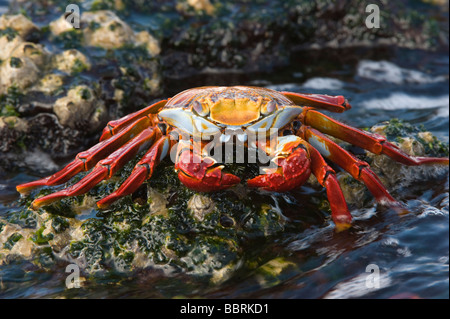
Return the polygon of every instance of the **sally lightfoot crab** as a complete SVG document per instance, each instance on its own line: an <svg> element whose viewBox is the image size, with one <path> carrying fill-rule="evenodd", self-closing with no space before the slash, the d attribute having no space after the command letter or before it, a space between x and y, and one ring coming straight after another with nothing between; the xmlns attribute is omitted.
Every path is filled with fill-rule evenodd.
<svg viewBox="0 0 450 319"><path fill-rule="evenodd" d="M339 122L317 111L343 112L351 107L343 96L334 96L273 91L265 88L237 86L233 87L203 87L186 90L169 99L160 101L143 109L117 120L109 122L103 132L99 143L87 150L78 154L75 159L59 172L43 179L19 185L16 190L25 194L35 187L63 184L81 171L93 170L74 185L60 191L35 199L32 205L35 209L65 197L83 194L102 181L110 178L142 149L148 149L129 176L118 189L97 203L99 208L104 208L120 198L132 193L150 177L159 163L170 154L173 158L178 177L185 186L196 191L205 192L225 189L242 182L237 176L223 171L225 163L210 155L209 149L222 150L221 143L241 144L248 150L259 151L269 156L270 165L262 169L261 174L247 181L248 186L276 192L288 191L301 186L312 173L326 190L332 213L332 218L338 230L349 228L352 219L334 171L324 159L333 162L348 172L356 179L364 183L378 202L394 205L398 204L385 188L366 162L359 160L328 137L332 136L377 154L384 154L405 165L439 164L448 166L449 158L411 157L379 135L362 131ZM274 131L276 139L273 143Z"/></svg>

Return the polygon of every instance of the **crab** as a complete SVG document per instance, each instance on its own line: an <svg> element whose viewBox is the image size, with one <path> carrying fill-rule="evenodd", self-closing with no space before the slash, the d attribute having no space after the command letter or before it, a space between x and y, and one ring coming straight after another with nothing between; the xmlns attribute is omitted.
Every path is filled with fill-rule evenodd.
<svg viewBox="0 0 450 319"><path fill-rule="evenodd" d="M352 108L343 96L281 92L265 88L244 86L224 87L210 86L186 90L168 99L160 101L120 119L109 122L103 131L99 143L87 150L79 153L74 160L54 175L16 186L19 193L27 193L35 187L59 185L66 182L80 172L91 170L86 176L72 186L34 200L31 208L36 209L65 197L83 194L102 181L110 178L122 167L143 149L149 149L136 165L128 178L112 193L97 202L99 208L104 209L120 198L132 193L151 177L159 163L169 155L174 158L175 168L179 179L186 187L199 192L207 192L223 190L241 183L241 178L224 171L225 164L213 156L206 150L225 142L244 145L249 150L257 150L270 157L270 165L262 169L259 175L248 180L246 184L266 191L285 192L300 187L313 174L325 189L330 204L332 220L339 231L351 226L352 218L335 173L326 160L335 163L354 178L364 183L378 202L391 205L399 204L388 192L366 162L359 159L337 144L331 137L339 139L377 154L383 154L402 164L413 166L427 164L449 165L449 158L423 157L413 157L402 151L383 136L356 129L319 112L320 110L340 113ZM258 139L249 137L258 134Z"/></svg>

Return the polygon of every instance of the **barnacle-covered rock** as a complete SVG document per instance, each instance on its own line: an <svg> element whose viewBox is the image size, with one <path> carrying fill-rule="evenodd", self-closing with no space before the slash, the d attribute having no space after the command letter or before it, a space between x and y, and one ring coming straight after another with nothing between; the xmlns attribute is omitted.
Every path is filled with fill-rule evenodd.
<svg viewBox="0 0 450 319"><path fill-rule="evenodd" d="M39 29L31 20L22 14L10 15L5 14L0 16L0 30L10 28L18 32L18 33L23 39L32 32Z"/></svg>
<svg viewBox="0 0 450 319"><path fill-rule="evenodd" d="M28 123L24 120L16 116L4 116L0 117L0 130L6 128L12 128L20 132L26 132L28 129Z"/></svg>
<svg viewBox="0 0 450 319"><path fill-rule="evenodd" d="M54 61L55 69L62 71L66 73L71 74L79 73L86 70L90 70L91 66L89 59L85 55L79 51L75 49L69 49L71 50L66 50L54 56Z"/></svg>
<svg viewBox="0 0 450 319"><path fill-rule="evenodd" d="M97 99L94 91L90 88L84 85L80 85L68 91L67 95L56 100L53 109L61 124L74 128L78 127L80 128L85 126L90 130L94 131L105 124L106 114L106 109L103 103Z"/></svg>
<svg viewBox="0 0 450 319"><path fill-rule="evenodd" d="M74 29L74 26L66 19L66 15L61 15L59 18L49 23L49 27L50 31L53 35L57 36L65 32L66 32L70 31Z"/></svg>
<svg viewBox="0 0 450 319"><path fill-rule="evenodd" d="M8 58L16 47L24 41L18 34L14 29L8 28L9 29L0 30L0 60L4 60Z"/></svg>
<svg viewBox="0 0 450 319"><path fill-rule="evenodd" d="M130 26L122 20L112 11L102 10L104 11L90 12L84 12L81 18L83 23L84 23L88 26L83 29L84 40L86 45L104 47L102 48L111 49L118 48L134 42L134 33Z"/></svg>
<svg viewBox="0 0 450 319"><path fill-rule="evenodd" d="M139 45L143 45L152 56L156 56L160 54L161 53L161 49L158 40L154 37L147 31L142 31L135 34L136 43Z"/></svg>
<svg viewBox="0 0 450 319"><path fill-rule="evenodd" d="M398 147L407 154L413 156L422 156L445 157L449 157L449 146L439 140L432 133L427 131L422 127L417 127L397 119L392 119L391 121L378 124L369 129L372 132L384 136L392 143ZM433 178L448 174L448 166L436 165L407 166L397 162L385 155L376 155L367 151L363 159L369 163L371 168L379 178L387 189L394 192L402 187L408 186L417 181ZM364 205L364 201L374 199L368 191L364 184L352 178L351 175L345 172L339 172L337 175L344 193L347 202L361 206Z"/></svg>
<svg viewBox="0 0 450 319"><path fill-rule="evenodd" d="M21 58L12 56L2 62L0 66L0 93L5 92L7 88L15 86L21 89L27 88L33 84L39 79L40 71L34 62L30 59L26 57Z"/></svg>
<svg viewBox="0 0 450 319"><path fill-rule="evenodd" d="M37 90L46 94L50 95L59 90L62 89L64 82L64 77L62 74L56 73L50 73L43 76L39 82L38 82L36 86ZM72 70L74 69L69 69Z"/></svg>
<svg viewBox="0 0 450 319"><path fill-rule="evenodd" d="M189 13L189 9L193 9L198 12L204 12L208 14L208 15L212 15L214 13L215 9L214 4L213 6L209 0L187 0L186 2L182 1L177 2L177 7L176 5L177 10L178 10L185 13Z"/></svg>
<svg viewBox="0 0 450 319"><path fill-rule="evenodd" d="M58 14L41 7L42 3L27 3L13 3L14 12L28 12L26 17L22 14L2 15L0 22L0 116L16 116L27 122L28 131L19 131L10 127L1 130L0 159L2 170L18 166L26 166L26 152L46 152L52 157L61 158L71 156L93 144L96 135L108 119L118 118L145 106L161 93L161 79L158 55L160 51L159 41L152 35L152 31L139 27L135 30L112 11L104 11L91 12L84 10L79 30L66 20L64 11L59 12L60 19L50 21ZM92 96L85 100L73 92L77 87L87 87ZM23 5L36 6L36 11L16 8ZM38 18L40 28L33 23Z"/></svg>
<svg viewBox="0 0 450 319"><path fill-rule="evenodd" d="M23 58L27 58L31 60L39 69L42 69L47 61L49 55L47 51L41 45L30 42L21 42L13 50L10 55L12 57Z"/></svg>

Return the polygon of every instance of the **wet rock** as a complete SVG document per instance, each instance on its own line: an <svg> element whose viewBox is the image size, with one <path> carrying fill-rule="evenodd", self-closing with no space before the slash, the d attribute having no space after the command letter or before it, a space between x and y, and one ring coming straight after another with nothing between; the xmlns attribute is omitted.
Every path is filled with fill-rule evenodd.
<svg viewBox="0 0 450 319"><path fill-rule="evenodd" d="M61 35L62 33L70 31L74 29L73 25L68 21L67 20L65 15L61 15L59 18L49 23L49 28L52 34L56 36Z"/></svg>
<svg viewBox="0 0 450 319"><path fill-rule="evenodd" d="M16 130L20 132L26 132L28 129L28 122L16 116L7 116L5 117L0 117L0 131L1 129L10 128Z"/></svg>
<svg viewBox="0 0 450 319"><path fill-rule="evenodd" d="M18 35L6 33L0 39L0 45L2 41L5 46L0 51L0 56L4 58L4 60L0 62L0 94L7 91L9 87L15 86L23 90L29 87L37 81L41 73L41 69L45 64L48 58L48 54L41 45L30 42L24 42Z"/></svg>
<svg viewBox="0 0 450 319"><path fill-rule="evenodd" d="M60 74L56 73L49 73L44 76L39 82L36 87L38 91L45 93L43 94L51 95L57 91L61 90L63 86L64 82L64 76ZM75 69L69 67L66 71L71 72Z"/></svg>
<svg viewBox="0 0 450 319"><path fill-rule="evenodd" d="M0 30L10 28L18 32L21 37L24 38L34 31L38 30L38 27L29 19L22 14L10 15L5 14L0 17Z"/></svg>
<svg viewBox="0 0 450 319"><path fill-rule="evenodd" d="M88 12L84 12L81 18L83 22L88 26L83 29L84 40L87 46L98 46L107 49L112 49L121 47L127 44L130 44L134 42L134 33L130 26L118 17L113 11L106 11Z"/></svg>
<svg viewBox="0 0 450 319"><path fill-rule="evenodd" d="M69 74L74 74L79 73L83 71L91 69L91 65L88 58L84 54L79 51L75 49L69 49L71 50L66 50L59 54L54 56L54 61L55 69L62 71Z"/></svg>
<svg viewBox="0 0 450 319"><path fill-rule="evenodd" d="M32 60L26 57L22 58L15 57L11 57L2 62L0 69L0 93L6 91L10 87L15 86L21 89L27 88L37 81L41 72Z"/></svg>
<svg viewBox="0 0 450 319"><path fill-rule="evenodd" d="M106 109L102 102L97 100L95 93L92 89L86 86L82 85L69 90L66 96L56 100L53 109L61 124L73 128L78 128L85 127L92 131L97 131L100 127L105 125L106 115Z"/></svg>
<svg viewBox="0 0 450 319"><path fill-rule="evenodd" d="M31 60L39 69L42 69L46 63L48 59L48 54L41 45L30 42L23 42L18 44L11 53L11 57L23 58L27 58Z"/></svg>
<svg viewBox="0 0 450 319"><path fill-rule="evenodd" d="M161 47L160 49L159 41L154 37L147 31L143 31L136 33L136 43L139 45L143 45L152 56L156 56L160 54L161 52Z"/></svg>
<svg viewBox="0 0 450 319"><path fill-rule="evenodd" d="M7 29L9 30L4 30L0 31L0 60L4 60L8 58L16 47L24 41L18 34L17 32L11 29Z"/></svg>
<svg viewBox="0 0 450 319"><path fill-rule="evenodd" d="M17 116L28 122L29 131L25 132L9 129L2 129L1 149L15 154L0 153L0 161L4 167L23 166L26 155L20 152L48 151L52 157L61 158L87 148L98 138L97 133L101 130L108 119L117 118L145 106L161 93L161 81L158 57L160 50L159 41L147 30L140 29L134 30L112 11L83 12L81 29L75 29L65 19L63 14L56 20L48 21L58 14L36 8L37 12L32 10L30 16L39 19L41 26L48 22L48 27L37 28L30 19L22 15L2 15L0 27L0 116ZM27 2L15 4L29 6L41 6ZM85 86L85 96L76 90ZM37 127L40 122L48 127ZM16 155L17 161L10 160Z"/></svg>
<svg viewBox="0 0 450 319"><path fill-rule="evenodd" d="M214 202L207 196L202 195L198 194L196 194L189 200L188 204L188 208L194 217L195 218L199 221L203 221L205 217L206 216L211 213L214 209Z"/></svg>
<svg viewBox="0 0 450 319"><path fill-rule="evenodd" d="M209 0L188 0L185 2L178 2L177 5L177 9L180 11L188 13L190 8L194 9L195 11L208 13L206 14L211 15L215 12L215 7L213 6Z"/></svg>

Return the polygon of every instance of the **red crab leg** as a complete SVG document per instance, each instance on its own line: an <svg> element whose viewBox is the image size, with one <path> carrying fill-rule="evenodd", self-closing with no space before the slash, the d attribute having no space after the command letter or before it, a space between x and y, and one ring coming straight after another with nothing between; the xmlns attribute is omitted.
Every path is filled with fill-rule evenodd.
<svg viewBox="0 0 450 319"><path fill-rule="evenodd" d="M148 179L152 176L154 169L160 162L170 152L171 144L169 136L163 136L154 144L136 165L129 177L124 181L118 189L106 197L97 202L97 206L102 209L107 208L110 204L119 199L134 192L136 190Z"/></svg>
<svg viewBox="0 0 450 319"><path fill-rule="evenodd" d="M334 171L326 162L320 153L313 147L309 144L307 144L310 155L312 172L322 186L326 188L327 195L332 213L332 218L335 224L337 231L341 231L347 229L351 226L352 217L349 211L342 191Z"/></svg>
<svg viewBox="0 0 450 319"><path fill-rule="evenodd" d="M342 96L334 96L318 94L309 94L289 92L280 92L296 104L300 106L309 106L317 108L334 112L341 113L351 108L351 106L346 99Z"/></svg>
<svg viewBox="0 0 450 319"><path fill-rule="evenodd" d="M356 179L363 182L374 196L378 202L400 205L389 193L378 178L369 167L367 163L356 158L349 153L320 132L314 129L303 126L300 133L302 137L306 140L324 156L341 167L352 175Z"/></svg>
<svg viewBox="0 0 450 319"><path fill-rule="evenodd" d="M139 133L144 129L149 126L149 118L142 118L135 122L135 123L112 138L97 144L85 151L78 153L75 159L64 168L53 175L39 180L19 185L16 188L19 193L26 193L35 188L41 186L50 186L62 184L70 179L78 173L82 171L86 171L90 169L100 160L123 145L133 136Z"/></svg>
<svg viewBox="0 0 450 319"><path fill-rule="evenodd" d="M92 171L77 183L70 187L54 193L35 199L32 204L33 210L65 197L72 196L76 196L85 193L103 180L110 178L121 168L144 147L153 141L155 137L155 130L152 128L147 128L138 135L123 146L114 152L105 159L99 161Z"/></svg>
<svg viewBox="0 0 450 319"><path fill-rule="evenodd" d="M274 167L272 168L265 168L263 169L266 173L257 176L247 181L247 185L251 187L259 187L265 190L271 191L282 192L288 191L298 187L305 183L309 177L311 172L309 153L306 151L307 147L302 139L294 135L289 135L291 136L278 137L278 144L273 153L273 158L271 161ZM264 145L258 145L261 149Z"/></svg>
<svg viewBox="0 0 450 319"><path fill-rule="evenodd" d="M162 100L147 107L143 109L125 116L117 120L110 121L103 130L100 139L102 141L109 138L138 119L142 117L146 117L150 114L155 114L166 104L168 100Z"/></svg>
<svg viewBox="0 0 450 319"><path fill-rule="evenodd" d="M440 164L449 165L449 158L423 157L414 157L405 153L393 144L388 142L384 136L375 133L365 132L342 123L316 111L310 109L306 109L301 117L301 121L305 124L313 127L325 133L365 149L375 154L384 154L405 165L414 166L426 164Z"/></svg>
<svg viewBox="0 0 450 319"><path fill-rule="evenodd" d="M216 162L213 158L206 156L202 156L195 154L191 143L186 141L180 140L177 151L178 156L175 164L175 168L178 172L178 177L183 184L190 189L200 192L208 192L226 189L239 183L240 183L240 178L232 174L222 172L223 166L217 166Z"/></svg>

